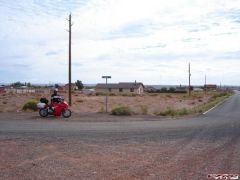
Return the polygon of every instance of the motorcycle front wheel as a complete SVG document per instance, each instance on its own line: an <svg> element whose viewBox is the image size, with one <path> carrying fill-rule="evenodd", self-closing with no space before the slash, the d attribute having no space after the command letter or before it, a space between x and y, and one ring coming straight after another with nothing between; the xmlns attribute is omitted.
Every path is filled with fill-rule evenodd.
<svg viewBox="0 0 240 180"><path fill-rule="evenodd" d="M62 116L65 118L69 118L71 115L71 111L68 109L62 111Z"/></svg>
<svg viewBox="0 0 240 180"><path fill-rule="evenodd" d="M39 115L42 117L44 117L48 116L48 110L46 109L40 109L39 111Z"/></svg>

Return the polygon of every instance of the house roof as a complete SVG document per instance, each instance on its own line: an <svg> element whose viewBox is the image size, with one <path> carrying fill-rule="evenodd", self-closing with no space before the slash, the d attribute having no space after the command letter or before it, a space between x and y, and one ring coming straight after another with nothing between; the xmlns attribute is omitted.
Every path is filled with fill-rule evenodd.
<svg viewBox="0 0 240 180"><path fill-rule="evenodd" d="M125 82L121 82L117 84L116 83L112 83L105 85L107 84L101 83L100 83L96 85L96 89L107 89L109 88L114 89L118 89L120 88L125 89L129 89L134 88L132 89L137 89L141 86L145 87L144 86L143 83L138 83L138 82L136 83L132 82L134 83Z"/></svg>

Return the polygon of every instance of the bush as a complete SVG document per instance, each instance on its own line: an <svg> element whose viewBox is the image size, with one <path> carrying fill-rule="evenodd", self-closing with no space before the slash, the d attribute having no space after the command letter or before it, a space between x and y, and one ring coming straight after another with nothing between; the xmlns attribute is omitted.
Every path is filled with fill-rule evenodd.
<svg viewBox="0 0 240 180"><path fill-rule="evenodd" d="M97 91L96 96L106 96L108 94L103 92L102 92L98 92Z"/></svg>
<svg viewBox="0 0 240 180"><path fill-rule="evenodd" d="M163 89L162 87L160 91L164 93L167 92L167 88L163 87Z"/></svg>
<svg viewBox="0 0 240 180"><path fill-rule="evenodd" d="M182 108L182 109L177 110L177 114L180 116L187 115L189 114L188 110L186 108Z"/></svg>
<svg viewBox="0 0 240 180"><path fill-rule="evenodd" d="M153 93L149 94L149 96L158 96L158 94L156 93Z"/></svg>
<svg viewBox="0 0 240 180"><path fill-rule="evenodd" d="M114 108L113 108L111 113L113 114L111 115L131 115L132 114L132 110L127 106L118 106Z"/></svg>
<svg viewBox="0 0 240 180"><path fill-rule="evenodd" d="M99 109L99 111L97 112L102 113L106 112L103 106Z"/></svg>
<svg viewBox="0 0 240 180"><path fill-rule="evenodd" d="M23 108L21 109L26 110L30 110L37 111L38 110L37 105L38 101L33 99L31 100L30 100L24 104Z"/></svg>
<svg viewBox="0 0 240 180"><path fill-rule="evenodd" d="M175 92L176 89L174 87L170 87L168 92L173 92L171 93Z"/></svg>
<svg viewBox="0 0 240 180"><path fill-rule="evenodd" d="M77 100L75 101L81 103L84 102L82 99L77 99L79 100Z"/></svg>
<svg viewBox="0 0 240 180"><path fill-rule="evenodd" d="M167 116L181 116L188 115L189 113L189 111L185 108L179 109L175 109L171 107L167 107L165 110L160 112L161 113L156 113L156 115Z"/></svg>
<svg viewBox="0 0 240 180"><path fill-rule="evenodd" d="M116 94L114 93L110 93L109 96L116 96Z"/></svg>
<svg viewBox="0 0 240 180"><path fill-rule="evenodd" d="M138 96L134 93L124 93L120 95L122 95L123 96L130 97L134 97Z"/></svg>
<svg viewBox="0 0 240 180"><path fill-rule="evenodd" d="M141 114L145 115L148 114L148 106L146 105L140 105Z"/></svg>
<svg viewBox="0 0 240 180"><path fill-rule="evenodd" d="M163 112L162 110L159 114L158 112L158 115L165 116L174 116L176 114L176 110L170 107L167 107Z"/></svg>

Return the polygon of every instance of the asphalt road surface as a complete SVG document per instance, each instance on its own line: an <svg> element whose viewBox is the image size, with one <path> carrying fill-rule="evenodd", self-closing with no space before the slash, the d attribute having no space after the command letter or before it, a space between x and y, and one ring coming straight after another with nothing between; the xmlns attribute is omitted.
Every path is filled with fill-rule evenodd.
<svg viewBox="0 0 240 180"><path fill-rule="evenodd" d="M205 114L191 118L169 119L159 119L148 117L141 117L141 120L133 121L127 121L125 116L124 121L110 122L81 122L50 119L34 118L26 118L27 114L22 115L18 117L17 114L3 114L0 118L0 138L1 142L0 157L0 178L7 179L207 179L207 174L240 174L240 93L236 91L236 94L232 96L222 104ZM38 157L40 152L54 153L47 148L52 144L59 153L49 157L42 155L43 158ZM55 158L61 159L60 162L51 162ZM63 154L67 157L61 160ZM71 162L66 158L71 156ZM9 147L13 153L8 152ZM58 164L62 164L60 170ZM52 167L51 171L46 167ZM82 159L83 154L86 159ZM76 158L80 161L75 162ZM27 164L31 163L31 167Z"/></svg>

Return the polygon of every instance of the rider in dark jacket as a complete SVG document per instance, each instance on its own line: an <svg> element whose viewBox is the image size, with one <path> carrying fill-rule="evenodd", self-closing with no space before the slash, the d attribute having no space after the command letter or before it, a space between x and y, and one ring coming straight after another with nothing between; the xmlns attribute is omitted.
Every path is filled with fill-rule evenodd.
<svg viewBox="0 0 240 180"><path fill-rule="evenodd" d="M58 96L58 91L56 88L51 96L51 102L59 102L60 96L59 94Z"/></svg>

